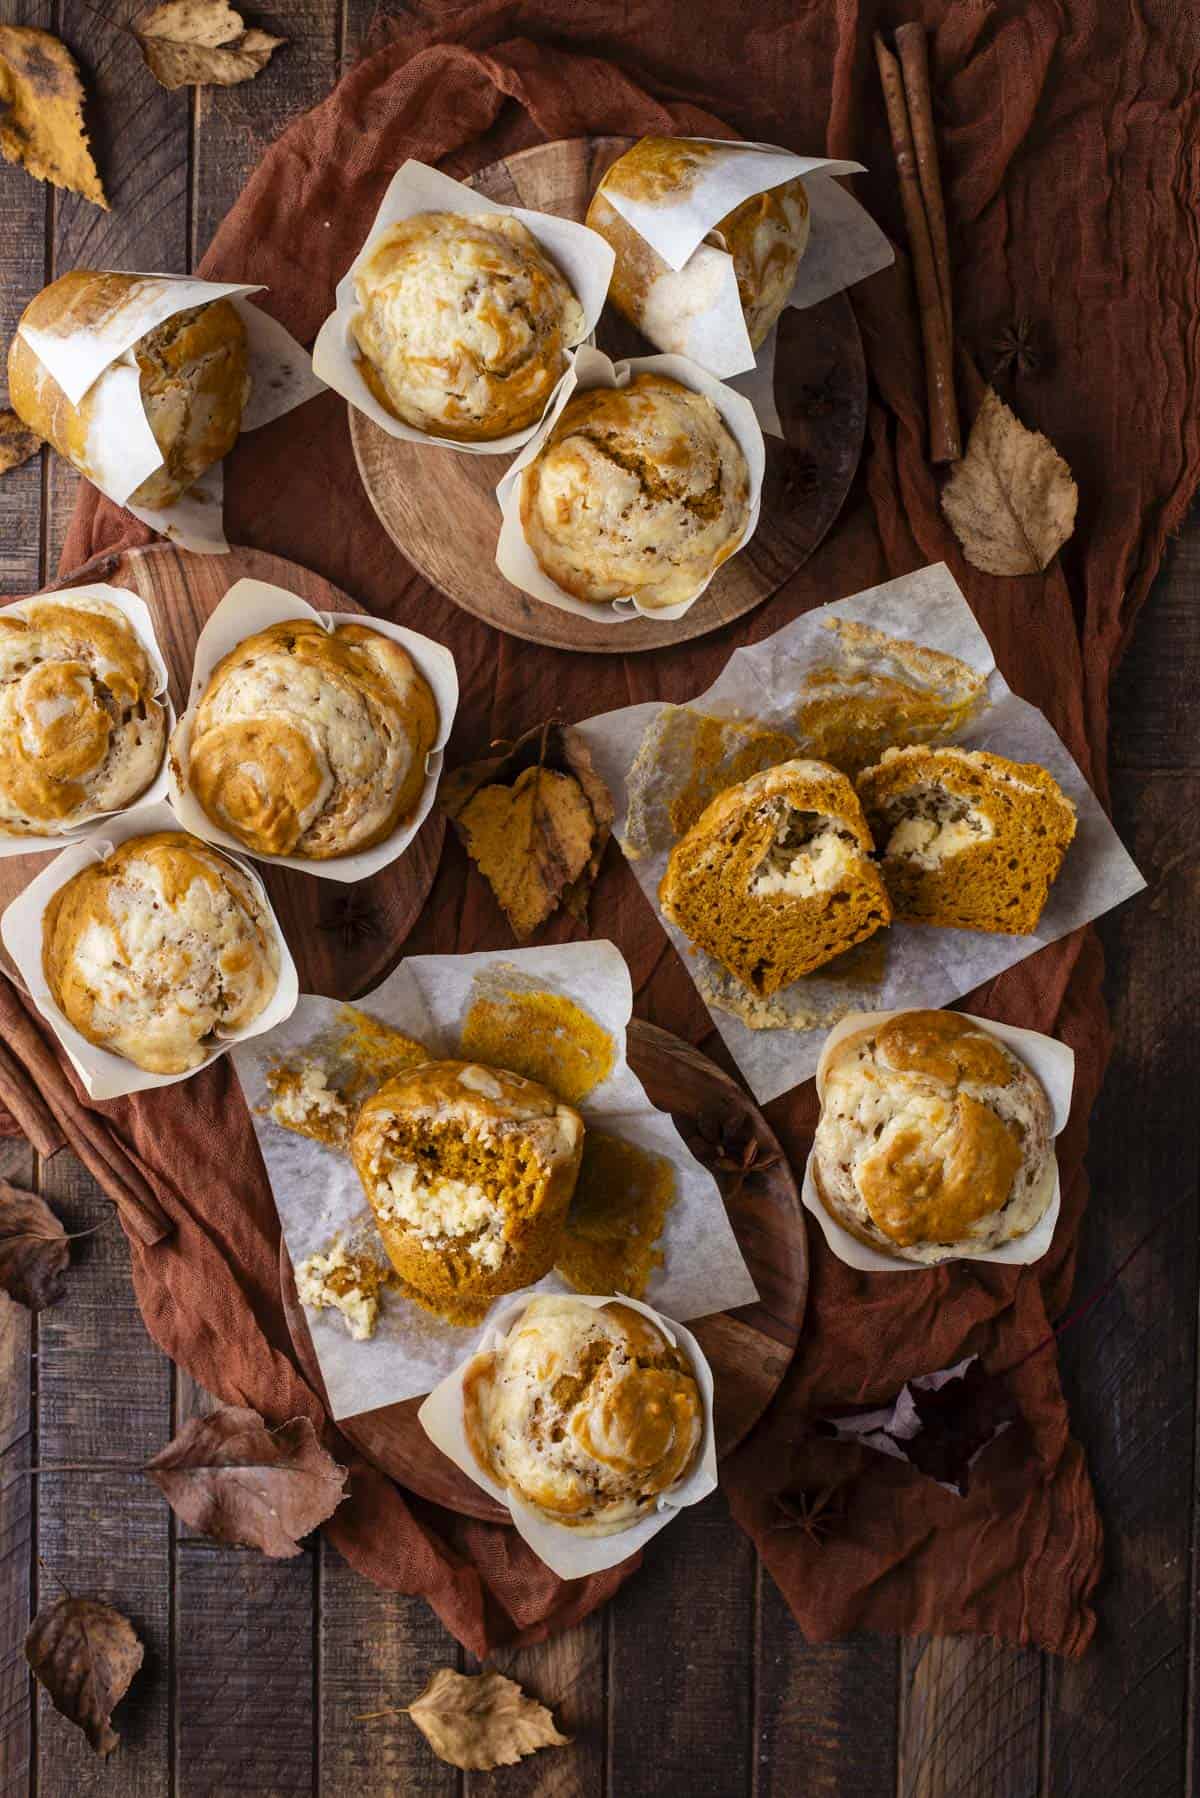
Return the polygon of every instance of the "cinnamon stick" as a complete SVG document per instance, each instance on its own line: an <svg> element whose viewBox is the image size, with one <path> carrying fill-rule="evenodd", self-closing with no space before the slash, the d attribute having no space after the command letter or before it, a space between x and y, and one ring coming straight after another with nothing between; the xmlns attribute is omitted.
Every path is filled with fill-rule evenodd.
<svg viewBox="0 0 1200 1798"><path fill-rule="evenodd" d="M0 1041L0 1100L13 1117L28 1142L42 1159L49 1159L66 1145L66 1138L44 1100L21 1070L5 1046Z"/></svg>
<svg viewBox="0 0 1200 1798"><path fill-rule="evenodd" d="M945 209L935 133L926 34L921 23L909 22L897 28L895 36L900 59L921 189L932 242L948 341L953 347L953 310L950 259Z"/></svg>
<svg viewBox="0 0 1200 1798"><path fill-rule="evenodd" d="M953 376L952 353L941 296L930 229L926 215L900 62L877 32L874 41L905 216L917 292L925 360L931 460L936 463L959 459L962 452Z"/></svg>

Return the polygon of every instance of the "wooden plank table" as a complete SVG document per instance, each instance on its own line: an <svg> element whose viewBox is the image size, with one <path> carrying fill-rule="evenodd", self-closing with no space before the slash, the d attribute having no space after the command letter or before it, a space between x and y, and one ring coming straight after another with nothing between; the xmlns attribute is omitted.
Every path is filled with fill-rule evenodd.
<svg viewBox="0 0 1200 1798"><path fill-rule="evenodd" d="M973 1639L857 1639L810 1648L718 1498L687 1514L654 1547L643 1570L602 1614L542 1646L498 1661L549 1704L575 1745L492 1776L461 1776L437 1762L403 1718L362 1723L360 1713L409 1700L436 1665L472 1665L421 1601L378 1592L319 1542L289 1563L215 1546L179 1527L147 1481L113 1475L15 1478L0 1487L0 1798L65 1798L102 1789L130 1798L516 1794L627 1798L881 1798L1167 1798L1196 1790L1194 1574L1197 1255L1195 1230L1184 1224L1153 1240L1063 1350L1073 1421L1087 1446L1105 1520L1107 1551L1097 1642L1079 1666ZM1092 1134L1093 1197L1083 1236L1078 1290L1092 1290L1179 1192L1194 1189L1200 1157L1200 849L1200 648L1200 518L1174 543L1114 696L1113 792L1117 823L1151 883L1149 895L1102 925L1117 1047ZM0 0L0 20L56 27L80 57L95 96L96 148L114 210L106 215L0 164L0 334L6 343L27 298L72 265L190 269L251 168L287 118L323 95L362 37L373 0L313 0L256 10L254 21L289 38L267 76L247 88L167 94L146 77L124 23L142 6L108 0L102 15L84 0ZM0 1479L34 1462L149 1456L206 1400L147 1340L132 1296L125 1245L109 1205L66 1151L40 1169L24 1144L0 1144L0 1173L42 1190L71 1231L100 1227L74 1250L69 1299L35 1320L0 1296ZM124 1745L105 1768L32 1686L20 1649L27 1618L61 1580L129 1612L147 1645L145 1668L117 1714ZM62 463L35 461L0 482L0 592L33 591L55 572L76 483Z"/></svg>

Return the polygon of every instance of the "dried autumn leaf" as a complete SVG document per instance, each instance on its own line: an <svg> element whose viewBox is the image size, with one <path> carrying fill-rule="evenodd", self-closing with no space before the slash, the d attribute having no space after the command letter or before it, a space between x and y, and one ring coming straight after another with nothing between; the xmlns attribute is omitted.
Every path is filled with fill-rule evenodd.
<svg viewBox="0 0 1200 1798"><path fill-rule="evenodd" d="M150 71L165 89L173 90L186 85L234 85L254 77L265 67L275 49L287 41L255 28L247 29L241 16L222 0L169 0L140 19L134 31Z"/></svg>
<svg viewBox="0 0 1200 1798"><path fill-rule="evenodd" d="M38 435L27 427L11 409L2 409L0 413L0 475L7 473L31 459L40 450L41 440Z"/></svg>
<svg viewBox="0 0 1200 1798"><path fill-rule="evenodd" d="M957 464L942 493L942 506L968 561L985 572L1007 576L1034 573L1044 569L1074 530L1078 493L1069 467L1045 436L1024 427L991 386L986 391L962 460Z"/></svg>
<svg viewBox="0 0 1200 1798"><path fill-rule="evenodd" d="M62 42L49 33L28 26L0 25L0 151L8 160L22 166L36 178L77 193L106 210L109 206L88 145L87 133L82 114L85 92L75 60Z"/></svg>
<svg viewBox="0 0 1200 1798"><path fill-rule="evenodd" d="M1004 1375L989 1375L976 1354L946 1369L907 1381L891 1405L864 1413L820 1420L823 1432L905 1461L946 1489L965 1497L972 1466L984 1449L1021 1415Z"/></svg>
<svg viewBox="0 0 1200 1798"><path fill-rule="evenodd" d="M117 1746L121 1737L111 1726L111 1714L128 1689L143 1660L144 1648L130 1622L111 1606L98 1600L66 1596L37 1614L26 1633L24 1648L28 1663L61 1714L82 1729L95 1753L106 1758Z"/></svg>
<svg viewBox="0 0 1200 1798"><path fill-rule="evenodd" d="M446 1667L435 1671L424 1690L405 1711L442 1761L465 1770L487 1770L510 1765L544 1747L569 1745L570 1738L559 1733L548 1708L524 1694L519 1684L494 1671L469 1677Z"/></svg>
<svg viewBox="0 0 1200 1798"><path fill-rule="evenodd" d="M524 941L561 904L582 919L614 818L611 796L594 768L586 744L576 731L553 722L532 728L501 754L459 768L443 781L438 803L454 822L468 852L492 886L519 940Z"/></svg>
<svg viewBox="0 0 1200 1798"><path fill-rule="evenodd" d="M13 1299L35 1312L54 1304L62 1297L64 1275L69 1263L69 1240L62 1225L42 1198L0 1180L0 1287Z"/></svg>
<svg viewBox="0 0 1200 1798"><path fill-rule="evenodd" d="M256 1412L244 1407L221 1406L207 1416L193 1419L145 1467L178 1516L216 1541L257 1548L275 1559L299 1554L299 1540L333 1513L344 1495L346 1472L321 1448L310 1420L297 1417L272 1432Z"/></svg>

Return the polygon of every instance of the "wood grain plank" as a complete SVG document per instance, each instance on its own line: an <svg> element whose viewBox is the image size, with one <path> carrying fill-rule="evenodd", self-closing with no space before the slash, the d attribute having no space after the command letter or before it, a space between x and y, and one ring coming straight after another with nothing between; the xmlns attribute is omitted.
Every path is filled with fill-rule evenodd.
<svg viewBox="0 0 1200 1798"><path fill-rule="evenodd" d="M518 1766L467 1775L465 1786L468 1798L598 1798L604 1789L605 1755L607 1620L603 1611L544 1642L527 1649L504 1651L490 1658L486 1665L517 1681L527 1693L550 1708L560 1732L573 1738L570 1747L542 1751L522 1761ZM469 1657L463 1670L472 1674L481 1670L481 1664Z"/></svg>
<svg viewBox="0 0 1200 1798"><path fill-rule="evenodd" d="M0 1798L21 1798L28 1788L32 1742L31 1682L23 1651L23 1640L30 1613L35 1494L32 1480L12 1476L35 1462L35 1438L31 1399L30 1358L32 1323L29 1311L0 1294ZM33 1187L35 1158L22 1138L0 1142L0 1176L21 1187Z"/></svg>
<svg viewBox="0 0 1200 1798"><path fill-rule="evenodd" d="M648 1546L643 1567L612 1600L608 1693L610 1745L606 1789L616 1798L636 1793L638 1798L731 1798L750 1789L752 1765L751 1733L754 1710L754 1550L733 1523L720 1493L685 1511Z"/></svg>
<svg viewBox="0 0 1200 1798"><path fill-rule="evenodd" d="M416 1728L403 1715L360 1721L362 1714L406 1705L420 1692L434 1669L462 1664L460 1646L421 1599L383 1591L362 1578L331 1547L322 1543L319 1651L319 1761L320 1791L328 1798L353 1798L356 1794L403 1793L406 1798L454 1798L460 1789L459 1774L436 1759Z"/></svg>
<svg viewBox="0 0 1200 1798"><path fill-rule="evenodd" d="M310 1550L295 1559L275 1562L251 1550L225 1549L195 1541L181 1542L178 1555L178 1626L175 1650L177 1798L307 1798L314 1791L312 1714L314 1553Z"/></svg>
<svg viewBox="0 0 1200 1798"><path fill-rule="evenodd" d="M1200 772L1200 725L1194 698L1200 687L1200 634L1195 627L1200 600L1200 514L1195 511L1178 538L1173 539L1113 689L1111 713L1111 765L1160 771L1188 769Z"/></svg>
<svg viewBox="0 0 1200 1798"><path fill-rule="evenodd" d="M170 1365L147 1337L132 1294L127 1246L112 1206L74 1157L64 1151L45 1167L41 1187L70 1231L97 1230L75 1246L69 1293L61 1305L39 1315L37 1325L38 1379L37 1402L38 1453L42 1463L127 1459L139 1465L165 1443L170 1433ZM42 1475L37 1498L38 1604L50 1603L64 1584L72 1593L105 1598L130 1618L145 1644L145 1661L115 1719L121 1735L119 1785L122 1798L162 1798L169 1788L170 1513L157 1490L138 1470L130 1473ZM44 1796L92 1790L101 1768L81 1734L55 1712L39 1689L37 1735L39 1792Z"/></svg>
<svg viewBox="0 0 1200 1798"><path fill-rule="evenodd" d="M901 1643L901 1696L897 1791L901 1798L1029 1798L1039 1790L1043 1673L1043 1657L1035 1651L1014 1649L987 1639L918 1637Z"/></svg>
<svg viewBox="0 0 1200 1798"><path fill-rule="evenodd" d="M779 1590L761 1567L757 1638L757 1714L755 1722L755 1798L876 1798L896 1790L899 1661L895 1640L858 1634L839 1642L811 1645L806 1643Z"/></svg>

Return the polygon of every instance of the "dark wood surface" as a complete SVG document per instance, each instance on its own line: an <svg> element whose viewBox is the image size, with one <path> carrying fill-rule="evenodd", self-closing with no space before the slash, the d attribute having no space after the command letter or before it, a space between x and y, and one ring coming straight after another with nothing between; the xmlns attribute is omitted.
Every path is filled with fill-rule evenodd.
<svg viewBox="0 0 1200 1798"><path fill-rule="evenodd" d="M502 631L540 644L594 653L647 650L703 635L752 612L801 567L836 519L858 465L866 424L867 376L860 334L849 299L840 293L801 314L789 308L779 325L774 391L787 442L768 435L760 520L751 542L722 567L705 593L683 617L672 621L640 618L618 626L584 618L546 604L512 586L493 564L500 520L494 489L513 457L471 456L395 439L365 415L350 407L350 431L360 473L379 520L408 561L463 608ZM628 137L570 138L532 147L479 170L469 183L494 201L583 222L591 196L607 169L635 141ZM597 326L597 346L615 360L654 354L656 349L608 305Z"/></svg>
<svg viewBox="0 0 1200 1798"><path fill-rule="evenodd" d="M643 1568L605 1611L563 1636L498 1663L554 1707L574 1746L495 1775L460 1776L437 1763L406 1719L359 1722L359 1713L410 1700L435 1666L470 1664L420 1600L378 1592L320 1544L286 1564L215 1547L179 1528L148 1483L109 1476L8 1477L31 1462L149 1455L205 1400L147 1341L131 1294L126 1248L110 1208L66 1152L39 1170L24 1146L0 1144L0 1173L41 1187L70 1230L101 1228L75 1248L69 1300L37 1320L0 1301L0 1576L0 1798L69 1798L102 1790L126 1798L371 1798L549 1794L568 1798L1172 1798L1197 1791L1195 1586L1198 1243L1190 1220L1159 1234L1063 1349L1074 1427L1087 1444L1107 1532L1098 1640L1078 1666L972 1639L896 1642L868 1636L810 1648L717 1498L688 1513L655 1543ZM1090 1291L1175 1197L1195 1190L1200 1154L1200 848L1200 518L1174 543L1116 687L1112 787L1118 825L1152 884L1145 898L1102 924L1116 1049L1091 1136L1092 1199L1083 1233L1079 1291ZM57 27L80 56L97 101L95 140L114 211L105 216L0 164L0 330L6 340L26 299L51 276L81 262L180 270L193 266L251 166L290 114L322 97L369 22L374 0L318 0L254 9L253 20L291 40L256 84L239 90L165 94L142 71L135 45L83 0L0 0L0 19ZM147 1643L146 1665L116 1716L124 1742L106 1768L33 1689L20 1650L26 1620L59 1579L129 1610ZM27 593L54 577L75 481L60 465L35 462L0 481L0 591ZM125 22L139 7L106 0L104 16Z"/></svg>

